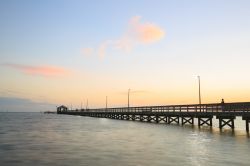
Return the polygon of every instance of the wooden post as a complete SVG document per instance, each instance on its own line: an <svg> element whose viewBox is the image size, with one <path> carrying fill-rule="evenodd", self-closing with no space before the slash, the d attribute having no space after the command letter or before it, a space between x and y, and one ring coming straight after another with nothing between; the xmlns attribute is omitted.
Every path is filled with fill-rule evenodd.
<svg viewBox="0 0 250 166"><path fill-rule="evenodd" d="M222 129L222 119L219 119L219 128Z"/></svg>
<svg viewBox="0 0 250 166"><path fill-rule="evenodd" d="M156 123L159 123L159 116L157 115L155 116L156 120Z"/></svg>
<svg viewBox="0 0 250 166"><path fill-rule="evenodd" d="M150 122L151 120L151 116L149 114L147 117L147 121Z"/></svg>
<svg viewBox="0 0 250 166"><path fill-rule="evenodd" d="M249 119L246 119L246 131L249 132Z"/></svg>
<svg viewBox="0 0 250 166"><path fill-rule="evenodd" d="M231 127L234 131L235 126L234 125L234 119L231 119L231 123L232 127Z"/></svg>
<svg viewBox="0 0 250 166"><path fill-rule="evenodd" d="M143 115L140 115L140 121L143 121Z"/></svg>
<svg viewBox="0 0 250 166"><path fill-rule="evenodd" d="M133 113L132 117L132 121L135 121L135 115Z"/></svg>

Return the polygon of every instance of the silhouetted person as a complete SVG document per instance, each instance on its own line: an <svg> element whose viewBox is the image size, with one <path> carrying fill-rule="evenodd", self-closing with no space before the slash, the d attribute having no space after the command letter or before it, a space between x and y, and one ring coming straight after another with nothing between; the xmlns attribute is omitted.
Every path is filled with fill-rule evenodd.
<svg viewBox="0 0 250 166"><path fill-rule="evenodd" d="M223 98L221 101L221 108L223 113L225 110L224 111L225 107L225 103Z"/></svg>

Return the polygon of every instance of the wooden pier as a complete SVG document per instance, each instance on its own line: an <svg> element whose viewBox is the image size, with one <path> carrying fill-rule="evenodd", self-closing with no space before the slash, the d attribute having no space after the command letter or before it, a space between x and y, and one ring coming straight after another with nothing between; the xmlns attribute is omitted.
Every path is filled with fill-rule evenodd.
<svg viewBox="0 0 250 166"><path fill-rule="evenodd" d="M182 105L153 106L131 107L107 108L92 109L68 110L66 106L61 106L57 108L57 113L60 114L76 115L93 117L126 120L152 122L158 123L162 122L168 124L172 124L172 123L184 125L194 125L194 119L197 118L199 127L203 126L207 126L212 127L213 121L213 117L219 120L219 128L223 130L223 127L227 126L234 130L235 127L234 122L237 116L242 117L242 120L245 120L246 126L246 131L249 132L250 114L250 102L239 102L235 103L222 103L204 104Z"/></svg>

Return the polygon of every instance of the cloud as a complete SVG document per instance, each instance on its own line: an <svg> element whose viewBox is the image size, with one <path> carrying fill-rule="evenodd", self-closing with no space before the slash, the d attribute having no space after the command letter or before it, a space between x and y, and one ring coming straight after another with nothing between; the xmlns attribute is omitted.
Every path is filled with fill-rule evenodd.
<svg viewBox="0 0 250 166"><path fill-rule="evenodd" d="M54 66L31 66L27 65L13 64L7 63L9 64L3 64L3 66L9 67L20 71L26 74L31 75L36 75L48 77L61 76L65 76L70 74L71 73L67 70L63 68Z"/></svg>
<svg viewBox="0 0 250 166"><path fill-rule="evenodd" d="M111 47L116 48L123 50L127 52L131 51L133 48L134 47L139 44L151 44L156 42L162 39L165 35L165 31L160 27L153 23L148 22L142 23L141 21L141 17L139 16L135 16L131 18L129 22L127 31L123 34L121 38L116 40L111 40L113 41Z"/></svg>
<svg viewBox="0 0 250 166"><path fill-rule="evenodd" d="M164 30L160 27L153 23L148 22L144 23L142 23L140 22L141 18L140 16L136 16L132 18L131 17L129 29L129 33L128 35L132 37L135 40L140 43L148 44L149 43L153 43L161 39L165 36L165 34Z"/></svg>
<svg viewBox="0 0 250 166"><path fill-rule="evenodd" d="M109 39L102 42L101 43L97 49L97 53L99 57L103 57L106 55L107 49L117 50L121 50L126 52L130 52L136 45L141 44L151 44L156 42L164 38L166 33L165 32L161 27L153 23L149 22L141 22L141 17L139 16L134 16L129 21L127 30L122 34L120 38L116 39ZM85 51L89 51L86 47ZM91 50L91 53L93 53L93 50Z"/></svg>

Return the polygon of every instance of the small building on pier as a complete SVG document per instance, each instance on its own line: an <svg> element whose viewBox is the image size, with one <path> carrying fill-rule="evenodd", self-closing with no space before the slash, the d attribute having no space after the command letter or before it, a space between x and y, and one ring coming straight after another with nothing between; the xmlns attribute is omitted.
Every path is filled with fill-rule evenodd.
<svg viewBox="0 0 250 166"><path fill-rule="evenodd" d="M68 108L66 106L62 105L58 107L57 108L57 113L60 113L67 112Z"/></svg>

